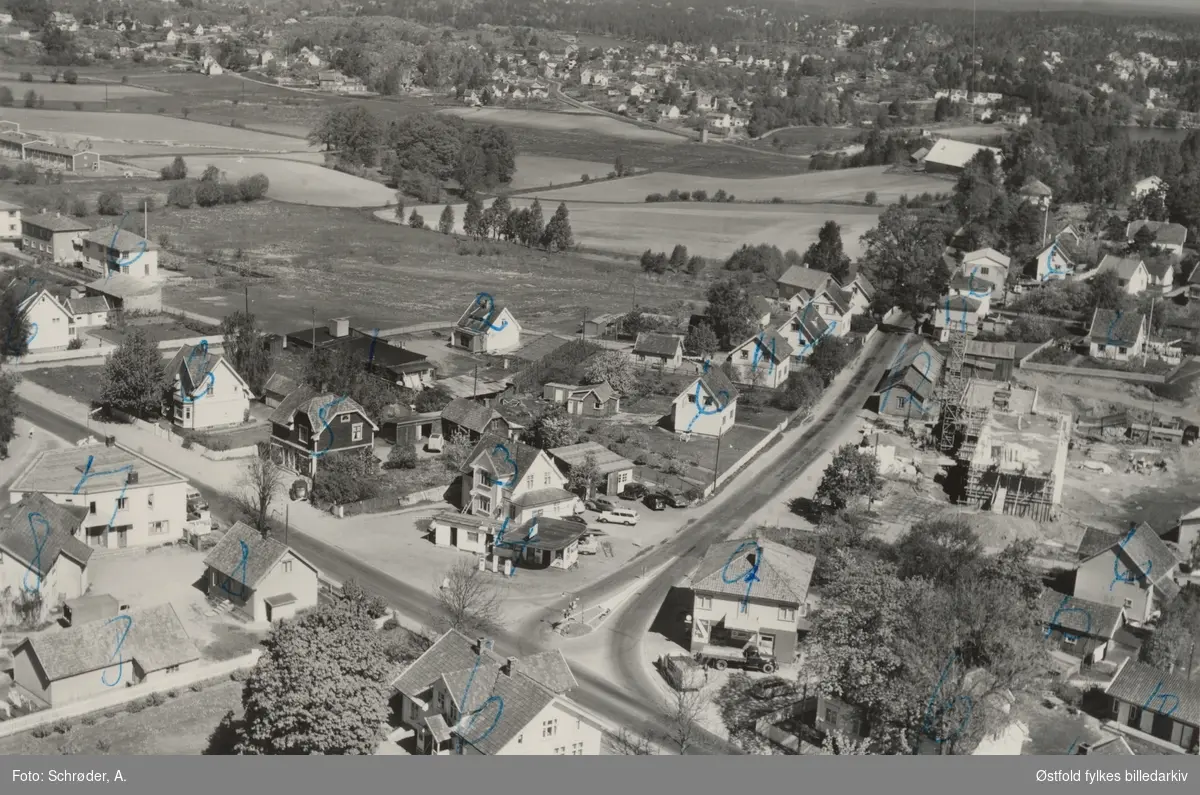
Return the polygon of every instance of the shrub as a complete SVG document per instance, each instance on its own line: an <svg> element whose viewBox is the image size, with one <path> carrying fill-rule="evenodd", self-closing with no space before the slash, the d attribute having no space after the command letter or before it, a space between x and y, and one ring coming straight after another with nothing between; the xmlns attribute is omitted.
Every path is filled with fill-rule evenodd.
<svg viewBox="0 0 1200 795"><path fill-rule="evenodd" d="M416 468L418 461L417 454L413 446L406 444L397 444L391 450L387 461L385 465L386 469L412 469Z"/></svg>
<svg viewBox="0 0 1200 795"><path fill-rule="evenodd" d="M166 695L160 692L158 692L151 695L148 700L151 706L160 706L166 703L168 699Z"/></svg>
<svg viewBox="0 0 1200 795"><path fill-rule="evenodd" d="M146 709L148 705L144 700L137 700L128 704L127 711L131 714L136 714Z"/></svg>
<svg viewBox="0 0 1200 795"><path fill-rule="evenodd" d="M0 106L5 107L11 107L14 102L14 97L11 90L6 86L0 86Z"/></svg>
<svg viewBox="0 0 1200 795"><path fill-rule="evenodd" d="M265 174L259 173L240 179L237 183L237 187L242 201L247 202L254 201L263 198L266 194L269 187L269 179Z"/></svg>
<svg viewBox="0 0 1200 795"><path fill-rule="evenodd" d="M33 82L33 76L31 72L26 71L20 73L19 78L21 82L26 82L30 83Z"/></svg>
<svg viewBox="0 0 1200 795"><path fill-rule="evenodd" d="M41 739L48 737L52 732L50 725L41 725L34 728L31 733L34 738Z"/></svg>
<svg viewBox="0 0 1200 795"><path fill-rule="evenodd" d="M708 201L708 195L706 190L701 189L697 189L692 192L692 197L693 201L702 202Z"/></svg>
<svg viewBox="0 0 1200 795"><path fill-rule="evenodd" d="M194 445L193 440L189 437L184 437L183 441L181 445L182 449L189 450L193 449Z"/></svg>
<svg viewBox="0 0 1200 795"><path fill-rule="evenodd" d="M25 108L32 108L37 105L38 97L37 93L31 89L24 95L23 101Z"/></svg>
<svg viewBox="0 0 1200 795"><path fill-rule="evenodd" d="M195 186L194 196L196 204L202 207L211 207L221 203L222 196L222 192L220 187L217 183L209 181L202 181Z"/></svg>
<svg viewBox="0 0 1200 795"><path fill-rule="evenodd" d="M168 697L173 699L178 697L180 695L180 691L177 689L172 689L167 693Z"/></svg>
<svg viewBox="0 0 1200 795"><path fill-rule="evenodd" d="M81 721L82 725L87 726L91 726L97 724L97 717L93 715L85 716Z"/></svg>
<svg viewBox="0 0 1200 795"><path fill-rule="evenodd" d="M375 461L373 457L350 453L327 455L323 460L313 487L312 495L315 501L337 504L345 504L373 498L378 494L378 482L375 470Z"/></svg>
<svg viewBox="0 0 1200 795"><path fill-rule="evenodd" d="M55 733L64 734L70 731L72 725L70 721L64 719L60 719L52 724L52 728Z"/></svg>
<svg viewBox="0 0 1200 795"><path fill-rule="evenodd" d="M85 217L88 213L87 203L81 198L76 198L71 202L70 209L71 216L80 217Z"/></svg>
<svg viewBox="0 0 1200 795"><path fill-rule="evenodd" d="M96 741L96 750L101 753L108 753L111 748L111 742L106 738L102 738Z"/></svg>
<svg viewBox="0 0 1200 795"><path fill-rule="evenodd" d="M188 169L184 159L180 156L176 156L170 165L163 167L160 171L160 178L163 180L179 180L186 179L188 173Z"/></svg>
<svg viewBox="0 0 1200 795"><path fill-rule="evenodd" d="M122 195L118 192L114 191L107 191L100 194L97 201L97 212L101 215L111 216L120 215L124 212L123 199Z"/></svg>
<svg viewBox="0 0 1200 795"><path fill-rule="evenodd" d="M80 337L75 337L70 340L68 344L68 350L77 350L83 347L83 341Z"/></svg>
<svg viewBox="0 0 1200 795"><path fill-rule="evenodd" d="M22 162L15 170L15 180L18 185L30 185L37 184L39 176L37 169L32 163L26 162Z"/></svg>
<svg viewBox="0 0 1200 795"><path fill-rule="evenodd" d="M201 692L204 688L203 683L194 683L188 687L191 692Z"/></svg>
<svg viewBox="0 0 1200 795"><path fill-rule="evenodd" d="M167 204L173 206L184 209L190 208L196 201L196 190L191 182L185 181L173 185L168 193Z"/></svg>
<svg viewBox="0 0 1200 795"><path fill-rule="evenodd" d="M78 80L78 76L75 71L71 69L67 69L63 74L63 79L66 83L71 84L76 84Z"/></svg>
<svg viewBox="0 0 1200 795"><path fill-rule="evenodd" d="M239 669L230 673L230 679L235 682L245 682L249 677L251 672L249 670Z"/></svg>
<svg viewBox="0 0 1200 795"><path fill-rule="evenodd" d="M217 184L220 196L220 204L235 204L240 202L242 195L236 183L230 183L225 182Z"/></svg>
<svg viewBox="0 0 1200 795"><path fill-rule="evenodd" d="M864 199L865 203L869 206L874 206L878 204L878 194L874 191L870 191L866 193Z"/></svg>
<svg viewBox="0 0 1200 795"><path fill-rule="evenodd" d="M581 182L585 183L589 183L591 178L587 173L581 175Z"/></svg>
<svg viewBox="0 0 1200 795"><path fill-rule="evenodd" d="M123 75L120 81L122 85L127 85L129 81L129 79L127 75Z"/></svg>

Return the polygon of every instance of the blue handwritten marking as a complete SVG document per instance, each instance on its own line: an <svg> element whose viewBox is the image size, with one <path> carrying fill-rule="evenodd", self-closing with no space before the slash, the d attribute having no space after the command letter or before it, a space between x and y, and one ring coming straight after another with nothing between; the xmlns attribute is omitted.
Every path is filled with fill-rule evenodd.
<svg viewBox="0 0 1200 795"><path fill-rule="evenodd" d="M13 346L13 341L14 333L21 319L21 313L15 309L6 337L7 347L11 349ZM30 282L25 294L17 303L18 307L27 300L32 293L37 280L31 278ZM32 333L26 341L27 345L33 341L37 333L37 323L31 323Z"/></svg>
<svg viewBox="0 0 1200 795"><path fill-rule="evenodd" d="M94 455L89 455L83 474L72 493L76 495L90 478L108 475L119 474L123 472L129 472L133 470L133 464L111 470L94 472L90 471L94 461ZM109 529L113 527L117 513L128 486L128 479L127 477L120 493L114 504L113 514L108 524Z"/></svg>
<svg viewBox="0 0 1200 795"><path fill-rule="evenodd" d="M711 359L705 359L702 365L702 370L705 375L709 372L711 365Z"/></svg>
<svg viewBox="0 0 1200 795"><path fill-rule="evenodd" d="M324 449L319 451L314 450L311 454L311 458L320 458L329 452L334 440L334 431L329 422L329 415L328 411L347 399L347 396L342 396L331 401L318 409L318 418L322 423L323 427L322 431L317 433L319 438L320 433L327 429L329 432L329 440Z"/></svg>
<svg viewBox="0 0 1200 795"><path fill-rule="evenodd" d="M481 293L476 296L476 304L488 307L488 311L483 321L486 328L496 331L500 331L507 327L509 321L505 320L498 326L493 324L494 317L496 312L493 298L487 293Z"/></svg>
<svg viewBox="0 0 1200 795"><path fill-rule="evenodd" d="M948 740L952 740L959 736L969 721L973 708L973 699L968 695L953 697L943 701L935 714L934 705L951 667L959 655L956 651L951 656L945 667L928 703L923 726L923 732L936 742L940 744ZM960 722L956 730L948 737L941 737L933 733L933 721L937 718L954 710L961 701L966 703L966 715Z"/></svg>
<svg viewBox="0 0 1200 795"><path fill-rule="evenodd" d="M51 530L50 524L40 512L29 512L28 519L31 534L33 538L35 550L31 561L23 578L23 586L25 591L30 594L39 594L43 579L42 574L43 568L41 556L50 536ZM35 527L35 523L40 524L46 528L44 536L39 536L38 531ZM36 584L33 588L29 586L29 574L34 574L36 578Z"/></svg>
<svg viewBox="0 0 1200 795"><path fill-rule="evenodd" d="M761 356L761 351L764 346L765 329L757 337L752 364L752 369L754 373L758 373L758 367ZM768 374L773 376L775 367L776 339L773 337L770 344L771 359Z"/></svg>
<svg viewBox="0 0 1200 795"><path fill-rule="evenodd" d="M913 361L913 366L921 357L925 357L926 365L922 375L923 380L929 380L929 375L932 365L932 361L931 357L927 351L921 351ZM910 405L915 404L923 416L930 410L922 404L923 403L918 396L914 395L910 400Z"/></svg>
<svg viewBox="0 0 1200 795"><path fill-rule="evenodd" d="M739 545L730 556L722 570L722 581L729 585L739 582L746 582L745 596L742 601L741 612L747 612L750 594L754 583L759 582L758 571L764 555L763 549L757 541L751 540ZM745 572L731 579L728 575L728 569L742 552L749 547L753 547L753 561Z"/></svg>
<svg viewBox="0 0 1200 795"><path fill-rule="evenodd" d="M536 518L532 523L524 539L517 542L503 540L510 518L506 517L494 543L496 547L516 550L512 563L512 569L509 574L510 577L515 576L518 562L522 559L525 550L538 533Z"/></svg>
<svg viewBox="0 0 1200 795"><path fill-rule="evenodd" d="M690 432L696 421L703 415L714 415L719 413L727 407L730 401L730 393L726 390L721 390L717 396L717 408L713 410L705 410L703 407L701 393L701 382L697 381L695 393L695 402L697 411L696 415L689 423L686 430ZM723 404L720 399L723 395L725 399Z"/></svg>
<svg viewBox="0 0 1200 795"><path fill-rule="evenodd" d="M1078 741L1079 737L1076 737L1069 748L1068 747L1067 755L1072 755Z"/></svg>
<svg viewBox="0 0 1200 795"><path fill-rule="evenodd" d="M116 681L110 682L107 679L107 670L102 672L102 681L106 686L113 687L120 683L123 675L123 664L124 660L121 650L127 636L134 622L131 616L125 615L120 615L107 621L105 626L118 621L125 621L125 627L123 631L120 631L117 637L116 647L110 661L117 660L117 676Z"/></svg>
<svg viewBox="0 0 1200 795"><path fill-rule="evenodd" d="M910 346L907 340L892 361L888 368L889 374L901 360ZM886 407L891 392L893 387L889 387L881 396L881 399L879 411L882 413Z"/></svg>
<svg viewBox="0 0 1200 795"><path fill-rule="evenodd" d="M1160 693L1163 682L1159 680L1152 693L1143 706L1143 709L1149 709L1152 702L1156 700L1160 700L1162 709L1156 711L1166 716L1172 715L1177 709L1180 703L1178 696L1170 693ZM1168 709L1166 709L1167 699L1174 699L1174 704Z"/></svg>
<svg viewBox="0 0 1200 795"><path fill-rule="evenodd" d="M464 742L474 745L490 735L500 720L503 713L503 698L497 695L492 695L477 709L468 713L470 717L463 729L458 734L458 751L461 755ZM480 714L492 703L498 704L496 714L488 728L478 736L473 739L466 739L465 734L471 730ZM467 700L477 671L481 662L482 653L481 649L467 682L461 702L464 708L467 706ZM465 714L460 722L467 717Z"/></svg>
<svg viewBox="0 0 1200 795"><path fill-rule="evenodd" d="M244 598L246 589L247 569L248 558L250 553L249 548L245 541L239 540L241 551L241 558L238 565L234 570L231 575L226 577L224 581L221 585L221 589L233 596L240 598ZM230 586L233 582L232 577L240 574L238 593L234 593Z"/></svg>
<svg viewBox="0 0 1200 795"><path fill-rule="evenodd" d="M493 449L493 454L502 452L505 460L513 469L511 476L506 480L502 479L498 479L494 482L501 487L514 487L519 480L520 473L518 464L514 461L507 447L503 443L498 443Z"/></svg>
<svg viewBox="0 0 1200 795"><path fill-rule="evenodd" d="M138 254L130 260L124 261L119 259L119 251L117 255L110 255L110 264L116 267L106 269L106 281L110 278L113 270L119 270L134 263L146 253L148 246L147 242L144 238L139 244L140 250ZM117 251L117 242L120 231L123 231L123 223L130 213L126 211L115 229L109 249L113 251Z"/></svg>
<svg viewBox="0 0 1200 795"><path fill-rule="evenodd" d="M1111 345L1117 344L1113 338L1113 333L1122 315L1122 311L1117 309L1113 320L1108 329L1106 336L1106 344Z"/></svg>
<svg viewBox="0 0 1200 795"><path fill-rule="evenodd" d="M824 331L814 337L810 342L804 343L803 337L804 333L804 319L813 305L811 302L805 307L805 311L801 318L800 324L801 328L798 332L798 342L804 345L796 356L797 360L802 360L811 349L822 339L833 332L837 327L838 323L836 320L827 325Z"/></svg>
<svg viewBox="0 0 1200 795"><path fill-rule="evenodd" d="M1058 268L1054 263L1055 255L1057 254L1058 242L1056 238L1050 249L1047 259L1047 265L1048 269L1046 275L1042 277L1042 281L1048 281L1052 275L1060 274L1065 276L1074 272L1069 268L1065 270Z"/></svg>
<svg viewBox="0 0 1200 795"><path fill-rule="evenodd" d="M195 346L189 356L186 365L190 373L191 367L191 363L199 352L202 357L202 371L207 370L209 355L209 344L207 340L201 340L198 346ZM209 370L205 377L207 384L199 394L194 395L182 394L180 399L185 403L193 403L203 398L215 384L215 374Z"/></svg>
<svg viewBox="0 0 1200 795"><path fill-rule="evenodd" d="M1092 622L1090 612L1085 609L1076 607L1067 608L1071 596L1064 596L1058 608L1054 614L1046 629L1044 637L1049 638L1053 630L1053 626L1057 621L1060 614L1067 613L1082 613L1085 617L1087 621L1087 625L1083 631L1084 635L1090 633ZM1063 632L1064 639L1071 640L1077 640L1077 636Z"/></svg>
<svg viewBox="0 0 1200 795"><path fill-rule="evenodd" d="M1130 584L1149 576L1154 561L1147 560L1144 565L1144 571L1140 573L1127 568L1123 574L1117 567L1123 566L1119 554L1114 557L1113 569L1114 577L1109 587L1110 592L1119 581ZM1119 549L1125 549L1126 545L1136 533L1137 527L1133 526L1119 543Z"/></svg>

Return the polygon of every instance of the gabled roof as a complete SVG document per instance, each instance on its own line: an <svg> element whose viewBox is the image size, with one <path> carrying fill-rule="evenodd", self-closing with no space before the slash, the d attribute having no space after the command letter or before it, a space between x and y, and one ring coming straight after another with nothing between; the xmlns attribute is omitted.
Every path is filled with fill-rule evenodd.
<svg viewBox="0 0 1200 795"><path fill-rule="evenodd" d="M1145 710L1161 714L1170 714L1171 719L1200 728L1200 680L1192 681L1179 673L1168 673L1132 659L1126 659L1105 691L1110 697L1138 706Z"/></svg>
<svg viewBox="0 0 1200 795"><path fill-rule="evenodd" d="M1135 344L1144 329L1144 316L1137 310L1126 311L1097 308L1094 312L1089 331L1089 340L1101 344L1128 347Z"/></svg>
<svg viewBox="0 0 1200 795"><path fill-rule="evenodd" d="M270 537L264 538L260 532L238 520L226 533L205 559L205 564L234 582L249 588L257 588L289 551L288 546Z"/></svg>
<svg viewBox="0 0 1200 795"><path fill-rule="evenodd" d="M46 213L42 213L23 217L21 222L57 233L65 232L86 231L91 229L90 225L72 217Z"/></svg>
<svg viewBox="0 0 1200 795"><path fill-rule="evenodd" d="M928 342L923 340L919 345L907 348L904 353L885 374L878 387L876 392L886 392L900 385L906 386L924 402L934 393L944 365L944 357Z"/></svg>
<svg viewBox="0 0 1200 795"><path fill-rule="evenodd" d="M1155 279L1159 281L1163 281L1174 275L1174 264L1169 258L1162 256L1156 256L1145 262L1145 266L1149 274Z"/></svg>
<svg viewBox="0 0 1200 795"><path fill-rule="evenodd" d="M1014 343L985 342L974 340L968 340L963 355L983 358L1009 360L1016 359L1016 347Z"/></svg>
<svg viewBox="0 0 1200 795"><path fill-rule="evenodd" d="M65 303L68 310L73 314L90 314L109 311L111 308L106 297L101 295L99 296L87 296L67 299Z"/></svg>
<svg viewBox="0 0 1200 795"><path fill-rule="evenodd" d="M84 235L83 239L97 244L104 247L122 251L141 250L144 244L146 251L158 250L158 245L152 241L134 233L116 226L108 226L93 230Z"/></svg>
<svg viewBox="0 0 1200 795"><path fill-rule="evenodd" d="M297 388L297 383L289 377L281 373L276 372L269 377L264 386L264 392L274 394L288 395Z"/></svg>
<svg viewBox="0 0 1200 795"><path fill-rule="evenodd" d="M173 381L176 376L181 377L181 384L184 394L190 394L203 386L210 373L215 373L220 363L226 359L223 355L210 353L206 345L185 345L178 351L166 367L166 375ZM249 386L233 367L231 363L226 361L227 371L250 392Z"/></svg>
<svg viewBox="0 0 1200 795"><path fill-rule="evenodd" d="M1022 186L1019 191L1020 195L1026 196L1045 197L1052 197L1052 190L1044 183L1033 177L1029 177Z"/></svg>
<svg viewBox="0 0 1200 795"><path fill-rule="evenodd" d="M969 276L959 271L952 276L949 285L950 289L965 291L969 293L978 293L979 295L971 297L983 297L995 290L995 283L973 272Z"/></svg>
<svg viewBox="0 0 1200 795"><path fill-rule="evenodd" d="M106 668L117 663L113 653L118 639L122 639L120 659L128 666L135 662L144 672L152 672L199 659L200 655L170 603L156 606L129 610L120 616L90 622L55 632L41 633L27 637L15 648L14 654L27 645L35 655L47 677L52 682ZM122 678L132 678L132 669L122 671Z"/></svg>
<svg viewBox="0 0 1200 795"><path fill-rule="evenodd" d="M1111 639L1119 627L1124 613L1120 607L1095 602L1046 589L1039 598L1039 607L1043 623L1056 627L1071 633L1084 634L1100 638Z"/></svg>
<svg viewBox="0 0 1200 795"><path fill-rule="evenodd" d="M995 249L988 247L969 252L963 256L962 264L970 264L982 260L989 260L1004 267L1010 267L1011 263L1011 258Z"/></svg>
<svg viewBox="0 0 1200 795"><path fill-rule="evenodd" d="M476 334L486 334L494 330L492 326L501 325L507 322L516 325L519 331L520 325L510 311L509 314L512 320L500 321L501 316L508 309L505 305L488 302L482 302L476 297L456 323L456 328Z"/></svg>
<svg viewBox="0 0 1200 795"><path fill-rule="evenodd" d="M954 322L961 319L953 317L953 313L969 312L968 313L978 312L982 306L982 302L976 298L962 295L941 296L935 309L935 318ZM951 318L946 318L947 313L951 314Z"/></svg>
<svg viewBox="0 0 1200 795"><path fill-rule="evenodd" d="M672 357L682 350L682 338L678 335L655 332L640 332L633 347L633 353L639 355L649 355L665 357Z"/></svg>
<svg viewBox="0 0 1200 795"><path fill-rule="evenodd" d="M815 563L814 556L768 541L738 538L720 542L710 546L701 562L690 578L691 589L696 592L746 597L749 584L749 601L766 600L799 605L805 603ZM757 563L753 585L747 582L747 576Z"/></svg>
<svg viewBox="0 0 1200 795"><path fill-rule="evenodd" d="M829 302L842 316L851 310L852 303L852 297L850 293L836 286L836 283L832 283L817 296L813 300L819 302Z"/></svg>
<svg viewBox="0 0 1200 795"><path fill-rule="evenodd" d="M507 480L513 480L513 466L505 457L504 450L508 451L508 458L515 462L517 469L517 477L523 478L543 451L517 440L503 438L494 434L485 433L479 440L465 461L460 471L464 473L470 473L481 456L485 457L481 464L492 474ZM509 485L516 486L515 482Z"/></svg>
<svg viewBox="0 0 1200 795"><path fill-rule="evenodd" d="M709 366L708 370L689 383L688 388L684 390L677 396L676 400L685 395L695 393L695 385L698 380L703 391L707 392L714 400L721 401L720 395L723 391L727 396L727 400L721 404L722 410L738 398L738 391L728 377L719 367Z"/></svg>
<svg viewBox="0 0 1200 795"><path fill-rule="evenodd" d="M303 412L307 415L311 429L323 429L322 412L325 420L332 426L333 418L347 413L358 412L376 431L379 427L367 414L364 408L351 398L330 393L320 393L303 383L291 393L283 398L270 417L270 421L282 425L291 425L297 412Z"/></svg>
<svg viewBox="0 0 1200 795"><path fill-rule="evenodd" d="M1098 271L1114 270L1122 280L1129 281L1140 267L1144 268L1144 262L1139 259L1131 259L1119 257L1108 253L1101 261L1098 267Z"/></svg>
<svg viewBox="0 0 1200 795"><path fill-rule="evenodd" d="M18 306L18 310L22 316L24 315L40 302L43 296L50 301L52 305L58 308L61 313L70 317L71 313L49 290L43 289L25 298Z"/></svg>
<svg viewBox="0 0 1200 795"><path fill-rule="evenodd" d="M61 553L86 566L94 550L74 534L81 526L87 511L85 507L60 506L39 493L26 494L19 502L0 508L0 548L27 566L32 575L46 578ZM29 577L29 585L34 585L34 577Z"/></svg>
<svg viewBox="0 0 1200 795"><path fill-rule="evenodd" d="M594 394L597 400L603 404L616 397L616 393L607 380L598 384L588 385L581 385L572 389L569 397L572 399L585 399L590 394Z"/></svg>
<svg viewBox="0 0 1200 795"><path fill-rule="evenodd" d="M824 271L799 265L792 265L781 275L777 281L779 285L787 286L795 289L795 291L805 290L811 293L816 293L825 287L833 278L830 274Z"/></svg>
<svg viewBox="0 0 1200 795"><path fill-rule="evenodd" d="M582 523L549 517L536 517L525 522L515 528L506 528L504 544L510 546L502 547L515 551L525 547L553 552L563 550L589 532L587 526ZM530 531L536 523L537 532L531 537ZM556 490L569 497L575 497L568 492ZM517 500L513 501L520 507L527 507Z"/></svg>
<svg viewBox="0 0 1200 795"><path fill-rule="evenodd" d="M800 310L788 314L782 323L773 323L780 333L787 335L793 333L792 322L799 321L805 340L812 342L827 332L828 325L818 312L809 310L810 303ZM803 343L797 333L797 345Z"/></svg>
<svg viewBox="0 0 1200 795"><path fill-rule="evenodd" d="M762 296L755 296L750 299L751 306L755 317L757 318L770 313L774 304L769 300Z"/></svg>
<svg viewBox="0 0 1200 795"><path fill-rule="evenodd" d="M857 285L868 300L873 299L876 293L876 289L864 273L860 271L844 286L847 290L851 289L853 285Z"/></svg>
<svg viewBox="0 0 1200 795"><path fill-rule="evenodd" d="M1116 553L1128 570L1151 584L1162 593L1165 601L1169 602L1179 593L1179 587L1171 577L1179 561L1171 550L1153 530L1148 523L1143 523L1124 533L1109 533L1089 527L1080 543L1079 556L1081 563L1110 552Z"/></svg>
<svg viewBox="0 0 1200 795"><path fill-rule="evenodd" d="M732 349L736 351L748 346L753 346L758 348L760 352L759 357L778 362L782 362L793 353L795 349L787 340L784 335L775 330L767 328L761 331Z"/></svg>
<svg viewBox="0 0 1200 795"><path fill-rule="evenodd" d="M936 140L923 160L927 163L931 162L961 168L965 167L974 157L979 152L989 148L995 155L998 164L1002 161L1002 153L1000 149L993 147L987 147L945 138Z"/></svg>
<svg viewBox="0 0 1200 795"><path fill-rule="evenodd" d="M486 431L493 420L498 418L503 419L499 412L475 400L468 398L456 398L446 405L441 412L442 419L477 433L482 433Z"/></svg>
<svg viewBox="0 0 1200 795"><path fill-rule="evenodd" d="M633 462L601 445L599 442L590 441L552 449L547 452L554 458L564 463L569 467L582 464L589 455L593 456L598 472L603 475L619 471L630 470L634 468Z"/></svg>
<svg viewBox="0 0 1200 795"><path fill-rule="evenodd" d="M1161 245L1170 245L1183 246L1186 241L1188 232L1186 227L1175 223L1151 221L1147 220L1138 220L1128 224L1126 230L1126 238L1132 241L1141 229L1145 228L1155 234L1155 243Z"/></svg>

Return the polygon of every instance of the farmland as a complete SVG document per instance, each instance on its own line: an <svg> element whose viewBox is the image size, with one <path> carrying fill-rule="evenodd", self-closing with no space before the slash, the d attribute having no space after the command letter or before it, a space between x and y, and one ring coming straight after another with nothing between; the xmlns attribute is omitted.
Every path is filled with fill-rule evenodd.
<svg viewBox="0 0 1200 795"><path fill-rule="evenodd" d="M27 91L32 90L44 98L47 103L60 102L104 102L106 94L106 85L80 83L73 85L62 82L53 83L48 80L41 80L31 83L18 81L15 76L2 75L0 79L0 87L7 87L17 99L23 97ZM129 97L157 97L157 92L137 87L119 84L107 86L108 98L113 99Z"/></svg>
<svg viewBox="0 0 1200 795"><path fill-rule="evenodd" d="M459 108L455 107L440 112L458 116L469 122L558 131L586 131L593 134L614 137L626 140L676 144L687 142L682 137L663 131L648 129L602 115L583 112L552 112L499 108Z"/></svg>
<svg viewBox="0 0 1200 795"><path fill-rule="evenodd" d="M509 188L513 190L520 190L572 183L580 180L582 174L587 174L594 178L608 174L613 168L612 162L602 162L567 158L547 157L532 155L519 155L516 159L516 172Z"/></svg>

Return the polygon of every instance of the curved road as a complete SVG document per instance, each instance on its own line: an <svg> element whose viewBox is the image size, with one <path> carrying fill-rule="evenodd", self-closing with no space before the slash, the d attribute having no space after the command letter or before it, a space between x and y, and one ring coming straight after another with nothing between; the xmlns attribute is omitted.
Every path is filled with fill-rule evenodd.
<svg viewBox="0 0 1200 795"><path fill-rule="evenodd" d="M646 585L603 629L611 638L608 651L619 673L617 685L573 660L571 666L581 686L572 692L572 699L615 724L648 734L659 733L667 719L660 692L640 651L641 643L668 590L692 570L710 544L730 534L755 510L793 481L866 401L902 338L893 335L876 348L838 397L835 411L817 419L786 451L779 464L752 483L716 502L712 511L672 539L624 569L575 594L585 601L601 599L636 580L643 565L648 569L669 561L675 561ZM405 616L428 626L437 626L442 612L434 595L427 590L426 572L415 572L412 581L402 581L380 571L337 548L293 530L288 531L275 520L272 533L319 566L327 576L340 581L353 577L361 584L382 596ZM567 598L509 630L495 633L496 651L503 655L525 655L548 648L541 637L544 618L560 616ZM20 412L33 423L68 440L85 435L85 426L20 397ZM739 749L705 731L691 753L740 753ZM197 483L215 514L224 517L234 515L234 506L226 495ZM93 434L120 433L119 426L97 425ZM557 644L570 659L570 643Z"/></svg>

